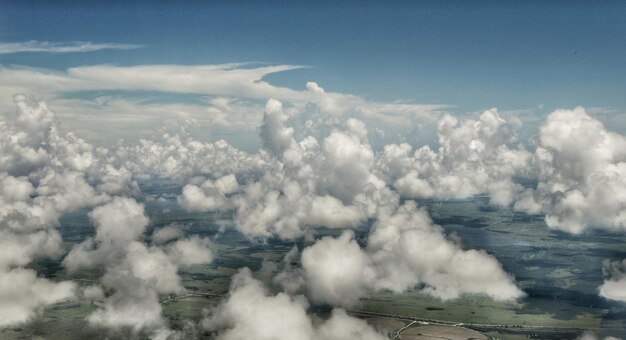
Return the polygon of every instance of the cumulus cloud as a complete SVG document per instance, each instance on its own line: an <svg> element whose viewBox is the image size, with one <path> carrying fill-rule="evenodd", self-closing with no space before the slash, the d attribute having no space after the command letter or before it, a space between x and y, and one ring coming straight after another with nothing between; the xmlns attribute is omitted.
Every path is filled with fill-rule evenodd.
<svg viewBox="0 0 626 340"><path fill-rule="evenodd" d="M504 271L497 260L483 251L462 249L455 241L445 236L441 228L433 223L426 212L410 202L401 206L395 211L382 213L373 227L367 240L367 245L364 249L357 243L352 232L345 232L338 238L328 237L322 238L313 245L304 249L302 253L302 266L308 290L312 299L317 302L349 307L354 305L369 291L390 290L398 293L421 285L424 292L444 300L456 298L463 294L483 294L498 300L512 300L524 296L523 292L515 286L513 278Z"/></svg>
<svg viewBox="0 0 626 340"><path fill-rule="evenodd" d="M307 314L307 299L294 294L305 293L312 301L348 308L372 291L400 292L415 288L446 301L467 294L482 294L498 300L514 300L524 295L494 257L483 251L463 248L413 202L400 204L402 198L464 198L487 192L493 204L508 205L529 213L545 213L547 226L577 234L593 227L624 231L626 138L610 131L580 108L553 112L541 127L534 155L515 145L516 121L490 109L474 119L441 118L438 123L439 148L434 150L427 146L415 150L407 144L390 144L378 155L373 150L364 121L352 118L334 120L322 136L301 136L291 124L300 107L274 100L267 101L259 130L264 149L253 155L222 141L207 144L191 137L184 131L109 150L95 147L72 134L61 133L55 116L45 104L16 95L17 115L13 122L0 121L0 320L8 320L1 327L31 320L43 306L74 297L76 284L43 279L26 266L37 258L62 256L61 237L54 228L63 214L83 208L97 206L89 215L96 228L93 237L75 246L62 262L70 272L93 267L103 271L99 284L82 289L82 297L103 303L88 319L92 324L112 328L149 329L167 337L158 296L182 291L178 269L213 260L210 240L196 236L186 237L181 228L174 225L154 230L151 236L145 235L149 221L142 205L133 199L116 196L140 194L136 179L172 178L185 184L177 202L189 212L234 209L235 227L250 239L314 237L315 227L350 229L372 220L373 225L366 240L356 240L353 232L345 231L338 237L324 237L302 251L301 267L291 265L298 253L294 249L285 260L285 269L271 280L286 292L274 295L244 271L235 277L229 298L207 317L203 325L225 339L238 338L254 327L268 326L260 335L270 338L290 333L267 321L272 312L287 316L285 327L306 339L378 338L365 325L337 308L327 321L317 321ZM608 299L626 301L623 262L613 266L599 292ZM327 92L316 84L308 83L306 96L329 112L338 108L345 98ZM57 76L95 82L107 70L129 76L138 70L115 68L81 69ZM538 187L524 190L512 180L516 175L538 175ZM209 73L239 70L236 65L201 70ZM244 79L262 79L263 73L257 69ZM256 306L244 305L245 296L258 302ZM276 309L260 307L263 302Z"/></svg>
<svg viewBox="0 0 626 340"><path fill-rule="evenodd" d="M28 321L45 305L73 297L75 284L68 282L55 282L38 276L34 270L23 268L36 259L47 257L55 258L62 255L60 234L54 228L63 214L106 201L109 196L96 190L88 183L84 172L90 161L90 147L84 141L59 133L54 115L45 104L35 102L24 96L16 96L17 116L13 124L0 120L0 301L1 327Z"/></svg>
<svg viewBox="0 0 626 340"><path fill-rule="evenodd" d="M274 280L292 294L306 286L312 300L350 307L369 291L385 289L399 292L422 284L425 291L442 298L453 298L465 293L487 294L497 299L511 299L522 295L494 258L482 252L461 249L430 221L424 212L409 204L399 207L400 197L384 182L393 170L379 171L364 122L353 118L338 123L320 140L310 135L297 140L295 130L287 125L292 113L276 100L267 101L260 133L265 149L252 155L237 149L224 142L204 143L182 134L163 134L162 140L141 140L138 145L120 146L112 151L95 147L73 135L60 133L53 113L43 104L18 95L18 117L13 125L4 123L0 127L5 131L0 175L2 236L1 263L11 272L28 264L36 257L61 255L60 237L54 227L61 214L84 207L97 206L88 216L96 227L94 236L75 246L62 262L71 273L86 268L103 270L100 284L83 289L83 297L100 302L102 306L87 317L91 324L105 327L156 330L164 327L158 296L182 291L178 268L211 261L213 257L209 240L195 236L187 238L179 227L171 226L154 230L148 245L144 241L148 221L143 206L132 199L115 195L138 194L136 179L173 178L187 184L178 198L179 205L189 211L235 210L236 228L251 239L281 238L290 239L312 235L313 227L353 228L370 219L377 220L365 248L361 248L349 232L337 239L327 238L304 250L301 267L280 273ZM448 132L453 135L487 136L495 141L502 125L495 112L478 122L460 124L460 132ZM338 325L359 323L338 310L325 325L311 324L313 338L327 338L329 333L346 334ZM432 246L442 253L437 261L426 261L414 249ZM36 299L24 302L26 314L54 300ZM73 285L59 282L61 292L73 291ZM325 93L321 88L308 84L310 93ZM447 136L451 144L463 142ZM60 292L49 296L67 298ZM462 270L474 267L471 273Z"/></svg>
<svg viewBox="0 0 626 340"><path fill-rule="evenodd" d="M74 297L75 284L70 282L61 282L57 283L37 276L33 270L25 269L19 267L6 271L6 268L0 267L0 328L25 322L33 318L38 310L43 306L69 299Z"/></svg>
<svg viewBox="0 0 626 340"><path fill-rule="evenodd" d="M607 130L601 122L589 116L583 108L579 107L573 110L558 110L550 114L540 129L538 145L534 155L534 162L539 174L537 189L526 191L516 204L515 208L532 213L544 213L546 222L549 227L577 234L589 228L600 228L623 231L626 226L626 138L619 134Z"/></svg>
<svg viewBox="0 0 626 340"><path fill-rule="evenodd" d="M252 333L256 339L262 340L267 339L337 340L360 339L372 340L377 339L386 339L384 335L377 332L364 321L351 317L343 309L334 309L329 319L324 321L315 321L307 314L308 302L301 296L292 297L284 293L270 294L261 282L253 278L249 270L245 267L234 276L228 298L213 310L208 311L208 316L201 322L205 328L216 333L218 339L248 339Z"/></svg>
<svg viewBox="0 0 626 340"><path fill-rule="evenodd" d="M265 148L272 157L268 161L269 166L258 180L252 180L242 185L241 192L232 196L236 228L249 238L262 240L273 237L291 239L312 234L312 227L345 228L357 227L370 218L376 220L366 248L362 249L349 232L336 239L326 237L302 252L302 270L285 270L273 280L290 292L298 291L302 275L313 301L353 307L367 292L374 290L390 290L398 292L421 285L425 285L424 291L443 299L455 298L464 293L484 294L499 300L515 299L523 295L493 257L481 251L465 250L445 236L440 227L434 225L425 211L410 202L398 208L400 199L375 172L375 155L369 143L367 129L361 121L350 118L339 128L333 129L321 144L311 135L298 142L291 127L286 126L289 117L279 101L270 100L267 104L260 132ZM189 185L184 188L178 202L189 210L210 211L221 207L225 194L216 188L218 181L207 180L201 185ZM494 111L483 114L481 122L466 122L457 134L475 136L487 135L497 144L495 135L503 122ZM437 252L439 256L432 259L423 254ZM521 157L525 157L525 151L520 150ZM474 166L481 169L482 163ZM511 181L510 174L505 180Z"/></svg>
<svg viewBox="0 0 626 340"><path fill-rule="evenodd" d="M212 143L203 143L191 137L178 134L166 134L155 140L141 139L137 145L124 146L117 148L110 156L108 163L128 170L135 177L143 179L158 178L168 178L185 182L190 182L194 177L201 176L217 178L232 174L247 173L262 173L267 166L263 155L251 155L232 146L223 140Z"/></svg>
<svg viewBox="0 0 626 340"><path fill-rule="evenodd" d="M182 228L174 223L154 230L151 236L151 242L156 245L162 245L170 241L178 239L183 237L184 235Z"/></svg>
<svg viewBox="0 0 626 340"><path fill-rule="evenodd" d="M500 205L510 205L522 187L513 182L513 176L524 174L529 165L530 153L520 147L508 147L515 142L514 128L517 122L513 117L508 122L494 108L482 113L478 119L468 119L460 120L449 115L442 117L438 123L439 148L435 151L428 146L424 146L414 151L408 144L392 144L384 146L384 151L377 161L378 168L404 198L426 198L459 199L485 193L489 194L492 203Z"/></svg>
<svg viewBox="0 0 626 340"><path fill-rule="evenodd" d="M298 150L291 151L292 148L297 148L295 139L294 138L294 129L284 125L288 118L288 117L283 110L282 103L274 99L270 99L266 104L263 122L260 128L260 135L266 150L276 157L282 157L287 150L298 154Z"/></svg>
<svg viewBox="0 0 626 340"><path fill-rule="evenodd" d="M605 281L599 288L599 295L607 299L626 302L626 260L622 261L605 263L605 267L603 269L604 275L608 277Z"/></svg>
<svg viewBox="0 0 626 340"><path fill-rule="evenodd" d="M595 332L591 331L586 331L576 338L578 340L596 340L600 339L597 335ZM601 339L606 340L617 340L621 339L616 337L610 336L606 336L608 337L601 338Z"/></svg>
<svg viewBox="0 0 626 340"><path fill-rule="evenodd" d="M236 178L232 173L219 178L214 181L209 179L205 181L200 185L188 184L183 188L182 193L178 198L179 205L189 212L202 211L208 211L223 210L230 207L230 202L226 196L232 194L239 190L239 185Z"/></svg>
<svg viewBox="0 0 626 340"><path fill-rule="evenodd" d="M164 326L158 294L177 293L183 290L178 272L178 267L210 262L213 257L208 239L195 237L173 241L176 236L167 236L168 243L162 246L156 245L148 246L140 241L149 222L145 214L143 205L130 198L117 197L109 203L96 208L88 215L96 226L95 236L74 247L63 261L64 266L73 272L82 268L101 268L105 271L101 279L101 287L90 287L91 293L84 296L95 299L102 298L102 295L92 293L104 289L113 293L101 300L103 307L95 311L86 318L93 325L111 328L127 327L135 331L146 329L156 329ZM162 241L168 231L156 230L153 239Z"/></svg>
<svg viewBox="0 0 626 340"><path fill-rule="evenodd" d="M271 99L267 104L263 124L260 131L265 147L272 157L259 180L250 181L242 187L241 193L232 197L236 213L237 228L248 237L265 239L274 236L286 239L299 237L308 233L307 226L323 226L333 228L346 228L355 227L373 215L379 205L396 201L397 197L386 188L384 182L372 173L374 162L374 153L367 138L367 132L363 123L355 119L348 119L345 124L345 129L335 129L320 143L313 136L307 136L298 142L295 138L292 128L285 125L288 117L284 112L281 103Z"/></svg>
<svg viewBox="0 0 626 340"><path fill-rule="evenodd" d="M302 253L302 263L309 292L313 301L349 307L354 306L360 297L364 296L368 288L368 282L375 280L376 274L369 257L360 247L354 239L354 234L350 232L345 232L338 238L326 237L321 239L312 246L304 249Z"/></svg>

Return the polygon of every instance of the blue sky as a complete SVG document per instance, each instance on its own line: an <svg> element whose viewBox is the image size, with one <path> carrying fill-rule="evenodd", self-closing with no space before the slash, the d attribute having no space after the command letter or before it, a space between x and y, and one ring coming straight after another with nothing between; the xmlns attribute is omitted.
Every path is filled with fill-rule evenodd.
<svg viewBox="0 0 626 340"><path fill-rule="evenodd" d="M558 107L570 108L579 105L609 108L622 112L626 110L626 19L626 4L622 2L469 1L401 2L392 4L369 2L343 2L340 6L329 2L306 2L295 4L288 2L191 2L184 5L134 1L130 5L123 2L110 4L57 2L53 5L36 2L4 3L0 8L0 42L36 41L141 44L144 48L123 50L105 50L86 53L17 53L0 55L2 65L23 65L61 70L77 66L108 64L124 66L151 64L197 65L255 61L272 65L304 65L308 68L267 75L265 79L273 85L302 89L307 81L313 80L329 91L352 94L374 101L407 101L413 103L452 105L458 114L496 107L502 110L534 109L547 112Z"/></svg>

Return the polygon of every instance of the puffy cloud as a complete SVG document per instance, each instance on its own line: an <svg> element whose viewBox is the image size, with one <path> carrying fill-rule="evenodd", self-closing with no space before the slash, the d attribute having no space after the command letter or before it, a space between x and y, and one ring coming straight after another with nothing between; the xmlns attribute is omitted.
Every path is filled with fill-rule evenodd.
<svg viewBox="0 0 626 340"><path fill-rule="evenodd" d="M317 196L311 201L310 210L307 215L306 222L312 225L325 226L332 228L349 227L355 227L363 221L362 211L358 207L344 204L341 200L329 195Z"/></svg>
<svg viewBox="0 0 626 340"><path fill-rule="evenodd" d="M273 155L277 157L282 157L285 152L292 148L296 148L296 143L293 136L294 132L294 128L285 127L284 124L289 117L283 112L282 103L274 99L270 99L266 104L264 118L260 130L260 135L266 149Z"/></svg>
<svg viewBox="0 0 626 340"><path fill-rule="evenodd" d="M500 205L510 205L522 187L512 182L514 176L523 174L529 165L530 153L520 147L512 148L506 146L516 141L513 132L516 122L513 118L508 122L494 109L482 113L478 119L468 119L460 120L448 115L441 118L438 123L439 149L435 152L428 146L423 146L412 153L412 148L407 144L393 144L385 146L384 151L377 161L379 169L404 198L433 198L452 199L467 198L474 195L488 193L492 203Z"/></svg>
<svg viewBox="0 0 626 340"><path fill-rule="evenodd" d="M303 250L301 259L309 292L313 301L329 303L333 305L348 306L354 306L360 297L364 296L367 290L368 282L375 280L376 273L368 256L360 247L354 239L353 233L345 232L338 238L326 237L321 239L312 246Z"/></svg>
<svg viewBox="0 0 626 340"><path fill-rule="evenodd" d="M245 268L234 276L228 298L215 309L209 312L208 317L203 320L203 325L206 329L217 332L217 339L248 339L252 333L258 340L269 339L333 340L362 339L372 340L387 338L377 332L363 321L349 316L344 310L338 309L333 310L330 318L318 324L312 321L311 317L307 314L308 303L302 296L292 297L284 293L270 294L261 282L253 278L249 270Z"/></svg>
<svg viewBox="0 0 626 340"><path fill-rule="evenodd" d="M294 246L284 257L281 263L277 263L268 261L264 262L260 272L261 275L272 279L264 281L270 281L275 285L282 288L283 291L291 295L301 293L306 282L302 274L302 268L296 265L300 256L297 246Z"/></svg>
<svg viewBox="0 0 626 340"><path fill-rule="evenodd" d="M264 239L276 236L286 239L310 235L313 229L308 227L353 228L372 218L378 219L365 249L361 249L349 233L337 239L325 238L303 252L303 269L280 273L275 280L290 292L298 291L305 281L313 300L350 306L370 290L388 289L400 292L421 282L432 295L449 298L465 293L483 293L499 299L513 298L520 294L496 261L482 252L466 251L449 241L425 216L410 218L397 216L421 214L414 208L402 208L396 212L400 199L375 170L376 161L364 122L350 118L334 127L322 141L310 136L297 140L294 129L286 125L290 113L276 100L268 100L260 133L267 150L251 155L224 142L204 143L182 134L164 134L162 141L141 140L138 145L120 146L114 151L94 147L73 135L59 133L54 116L43 103L35 103L24 97L16 97L19 117L14 125L3 124L0 183L2 206L0 210L1 238L0 262L8 272L23 267L39 256L56 256L60 254L60 236L53 228L60 216L66 212L89 206L98 206L88 215L96 228L95 235L73 248L62 263L71 272L85 268L100 268L104 273L99 284L84 291L84 297L102 302L102 306L87 318L92 324L107 327L127 327L135 330L164 328L157 296L182 290L178 268L208 262L213 258L209 240L197 237L184 238L181 229L172 226L155 230L148 245L142 242L149 221L144 212L144 207L133 199L111 196L139 192L135 179L166 177L188 182L178 200L181 206L190 211L205 211L234 207L236 226L246 237ZM328 338L328 333L351 334L359 322L338 311L322 326L312 323L301 305L306 322L310 322L313 338ZM440 262L427 263L412 252L416 244L424 247L436 243L442 253ZM501 126L486 117L475 130L469 129L469 135L497 135ZM331 255L344 252L333 275L325 275L332 257L316 255L320 248ZM481 268L474 271L490 278L488 284L461 270L473 265ZM428 226L422 228L398 227L403 219ZM41 300L24 305L32 312L50 300ZM309 90L316 95L325 91L310 84ZM293 278L294 285L284 284Z"/></svg>
<svg viewBox="0 0 626 340"><path fill-rule="evenodd" d="M350 316L342 309L337 308L332 310L331 317L318 327L316 337L318 339L341 340L357 339L370 340L375 340L386 339L387 337L375 330L364 321Z"/></svg>
<svg viewBox="0 0 626 340"><path fill-rule="evenodd" d="M626 302L626 260L622 261L609 263L605 263L604 273L608 278L599 288L599 295L611 300Z"/></svg>
<svg viewBox="0 0 626 340"><path fill-rule="evenodd" d="M54 282L45 278L37 277L35 270L23 268L37 258L49 257L56 258L62 254L60 234L54 228L63 214L108 200L107 195L99 194L88 182L83 172L90 161L90 146L70 135L61 135L58 131L54 114L42 103L37 103L24 96L16 96L14 100L17 107L17 117L12 124L0 120L0 291L0 327L28 321L45 305L73 297L74 284L70 282Z"/></svg>
<svg viewBox="0 0 626 340"><path fill-rule="evenodd" d="M92 220L96 225L96 231L95 240L102 242L110 242L114 245L119 244L123 244L136 239L142 235L149 221L147 216L144 215L144 206L129 198L118 197L106 205L95 208L89 215Z"/></svg>
<svg viewBox="0 0 626 340"><path fill-rule="evenodd" d="M223 210L230 207L230 202L226 195L235 193L240 189L236 178L232 173L213 181L209 179L205 181L200 185L188 184L183 188L182 193L177 199L180 206L189 212Z"/></svg>
<svg viewBox="0 0 626 340"><path fill-rule="evenodd" d="M93 312L87 318L92 325L112 328L127 327L137 331L144 329L156 329L165 325L161 316L161 306L158 299L159 294L176 293L182 290L181 281L178 272L178 267L209 262L213 257L208 240L195 236L188 239L173 240L181 235L172 235L170 229L157 230L152 237L156 245L148 246L139 242L149 222L145 215L143 205L130 198L117 197L108 204L95 208L89 215L96 227L96 235L73 248L62 263L72 272L82 268L101 268L105 270L100 285L113 293L104 298L103 307ZM101 294L85 294L85 297L102 298ZM93 291L101 288L97 286L88 288ZM159 243L167 241L171 241L160 247Z"/></svg>
<svg viewBox="0 0 626 340"><path fill-rule="evenodd" d="M586 331L576 338L578 340L596 340L600 339L597 335L597 334L592 331ZM619 338L611 336L608 336L601 339L606 340L618 340L622 338Z"/></svg>
<svg viewBox="0 0 626 340"><path fill-rule="evenodd" d="M182 266L188 266L201 263L210 263L213 259L213 254L211 250L211 244L208 239L195 236L186 239L182 239L170 244L165 248L168 255L175 264Z"/></svg>
<svg viewBox="0 0 626 340"><path fill-rule="evenodd" d="M160 140L140 140L138 144L116 149L107 162L119 168L128 169L135 177L143 179L156 178L169 178L185 182L196 176L203 176L216 178L231 174L246 173L258 173L263 171L267 165L263 155L251 155L232 146L222 140L212 143L203 143L193 138L177 134L166 134L162 135Z"/></svg>
<svg viewBox="0 0 626 340"><path fill-rule="evenodd" d="M0 229L0 269L4 270L16 267L26 266L36 258L41 257L57 257L62 254L61 247L61 238L59 234L56 230L43 230L28 232L15 232L11 230L4 229Z"/></svg>
<svg viewBox="0 0 626 340"><path fill-rule="evenodd" d="M262 239L276 236L286 239L299 237L309 233L306 226L323 226L333 228L355 227L374 214L381 200L394 200L395 196L386 189L384 183L372 173L374 162L374 154L367 138L367 132L363 123L354 119L347 119L344 130L335 129L324 139L322 145L312 136L306 137L299 142L295 139L292 128L285 126L287 117L279 101L271 100L267 104L261 134L265 146L273 157L269 160L270 164L259 180L251 181L244 185L241 193L232 197L236 212L237 228L249 237Z"/></svg>
<svg viewBox="0 0 626 340"><path fill-rule="evenodd" d="M75 285L70 282L63 282L55 283L43 278L38 278L34 271L22 268L17 268L7 271L0 267L0 328L24 322L33 318L37 310L46 305L72 298L74 294Z"/></svg>
<svg viewBox="0 0 626 340"><path fill-rule="evenodd" d="M156 245L162 245L170 241L178 239L183 237L184 235L183 231L179 225L175 224L170 224L170 225L160 228L153 230L151 237L151 242Z"/></svg>
<svg viewBox="0 0 626 340"><path fill-rule="evenodd" d="M535 213L545 213L545 220L549 227L579 234L588 228L603 228L613 230L625 230L626 223L626 138L605 128L601 122L589 116L583 108L579 107L572 110L558 110L550 114L540 129L538 145L534 155L534 161L539 173L539 180L536 190L528 190L516 205L517 209Z"/></svg>
<svg viewBox="0 0 626 340"><path fill-rule="evenodd" d="M440 227L434 224L424 209L420 209L412 202L408 202L392 213L381 215L368 238L367 250L380 268L381 263L384 274L377 284L378 288L396 291L403 289L418 280L426 285L425 291L434 296L444 299L456 298L461 294L485 294L497 300L509 300L518 298L524 295L515 285L512 277L505 272L497 260L486 252L472 249L464 250L452 239L446 237Z"/></svg>
<svg viewBox="0 0 626 340"><path fill-rule="evenodd" d="M324 157L320 175L324 189L334 196L345 202L350 202L357 194L361 192L371 179L371 170L374 164L374 155L367 139L367 132L363 123L354 119L349 119L346 124L348 128L346 132L335 130L324 140L323 153Z"/></svg>
<svg viewBox="0 0 626 340"><path fill-rule="evenodd" d="M462 249L454 240L447 238L440 227L433 224L425 210L418 208L410 201L391 213L383 212L373 227L367 241L367 246L362 250L351 232L344 232L339 238L325 237L302 251L302 266L309 294L314 301L343 306L352 306L370 290L388 290L399 292L422 285L425 292L441 299L452 299L464 294L485 294L497 300L509 300L516 299L525 295L515 285L511 276L506 273L496 259L483 251Z"/></svg>

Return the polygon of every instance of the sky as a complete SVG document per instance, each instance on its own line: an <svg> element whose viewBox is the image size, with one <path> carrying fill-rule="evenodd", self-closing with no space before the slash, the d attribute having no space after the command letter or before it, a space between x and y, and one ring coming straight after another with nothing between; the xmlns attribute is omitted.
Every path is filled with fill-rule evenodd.
<svg viewBox="0 0 626 340"><path fill-rule="evenodd" d="M130 2L56 2L52 4L41 1L14 2L6 0L0 8L0 43L35 42L62 45L81 43L109 44L109 48L78 52L26 51L0 54L0 63L5 67L24 66L63 72L72 67L108 64L119 66L160 65L204 65L252 63L242 67L296 65L302 68L264 75L263 79L274 86L303 91L307 82L314 81L328 92L356 95L368 102L441 105L446 111L461 114L478 112L495 107L502 111L528 114L531 125L557 108L573 108L580 105L596 112L601 120L619 130L626 130L626 100L622 90L626 87L626 48L620 43L626 39L625 3L616 1L590 2L573 0L566 5L536 1L433 1L384 3L372 1L353 3L267 1L263 2L223 1L175 3L134 1ZM97 96L118 97L189 104L200 95L179 93L173 98L170 93L146 93L143 87L130 94L128 89L111 88L94 92L60 89L53 96L95 100ZM42 90L27 88L28 94L52 101ZM91 131L82 134L100 142L104 138Z"/></svg>
<svg viewBox="0 0 626 340"><path fill-rule="evenodd" d="M279 2L248 3L236 2L196 2L191 5L157 4L146 2L99 4L84 2L80 4L35 2L3 3L0 39L11 42L34 40L55 42L78 41L137 44L146 45L142 49L130 51L109 51L91 54L59 55L37 55L25 53L1 56L2 64L21 64L58 69L79 65L106 63L125 65L164 63L203 64L257 61L272 64L310 65L311 69L271 79L277 84L300 86L311 77L333 91L358 94L377 100L413 100L430 103L446 103L473 110L491 106L519 108L542 104L553 106L613 106L623 108L626 103L623 96L626 49L622 43L626 37L625 4L618 2L568 2L567 6L537 1L521 2L471 2L466 4L448 1L392 4L367 3L358 7L346 2L339 6L323 2L294 4Z"/></svg>
<svg viewBox="0 0 626 340"><path fill-rule="evenodd" d="M620 43L626 39L625 3L616 1L572 1L565 5L536 1L434 1L381 3L372 1L352 3L270 1L266 2L222 1L174 3L134 1L128 2L83 2L5 1L0 7L0 43L5 44L35 43L49 46L90 45L98 48L66 51L5 49L0 55L0 63L4 68L31 67L39 70L64 72L70 68L105 64L126 67L145 65L214 65L242 63L238 68L251 68L267 66L299 66L286 71L264 73L261 79L276 87L303 91L307 82L313 81L328 92L359 96L366 103L403 103L421 105L437 105L437 109L459 115L477 113L494 107L516 115L533 131L545 116L556 109L583 106L617 131L626 131L626 100L622 90L626 87L626 48ZM101 144L109 144L120 138L133 139L131 131L105 136L95 128L75 121L79 110L84 118L95 115L103 122L105 116L113 119L125 110L132 114L131 107L110 106L105 110L101 99L124 99L136 106L148 102L177 104L170 111L189 113L193 104L192 117L201 118L208 96L257 100L255 124L260 121L260 103L272 97L285 101L292 100L272 93L250 97L237 90L220 94L204 88L189 93L145 87L129 89L114 85L97 90L45 88L31 85L7 89L1 109L4 114L12 110L11 96L19 92L45 99L78 134ZM253 128L230 125L211 132L214 136L238 134L242 148L253 149L260 141L240 134ZM411 137L417 131L382 128L403 141L434 144L433 133L420 131L421 138ZM70 105L54 104L59 98L76 100ZM76 104L78 99L91 102L88 106ZM203 128L210 131L212 125L207 121Z"/></svg>
<svg viewBox="0 0 626 340"><path fill-rule="evenodd" d="M626 229L626 183L625 4L621 2L579 2L437 1L380 3L372 2L176 2L86 2L2 1L0 13L0 329L34 320L43 306L73 298L100 303L85 319L91 326L174 333L162 315L158 296L182 292L179 268L211 262L216 256L210 238L185 234L180 224L153 228L142 201L172 204L189 213L232 212L232 227L249 240L262 244L270 239L312 241L305 249L294 248L271 274L276 296L245 267L234 276L230 294L196 326L234 340L254 329L259 338L345 339L360 328L363 339L380 339L382 335L344 312L372 292L402 292L416 288L443 301L474 293L500 301L517 301L527 296L497 258L479 249L469 249L434 223L418 200L455 200L487 195L490 204L545 219L543 227L583 237L593 229L622 234ZM62 215L87 208L94 235L65 252L57 226ZM611 263L598 295L610 300L626 301L626 260ZM41 257L57 258L70 275L65 282L42 278L29 264ZM141 192L141 181L167 178L178 184L176 195L156 197ZM314 323L307 312L308 301L334 307L329 320ZM71 278L75 270L94 269L103 277L86 287ZM316 226L342 231L338 237L316 235ZM356 239L354 228L371 225L366 239ZM537 186L521 186L519 178L528 179Z"/></svg>

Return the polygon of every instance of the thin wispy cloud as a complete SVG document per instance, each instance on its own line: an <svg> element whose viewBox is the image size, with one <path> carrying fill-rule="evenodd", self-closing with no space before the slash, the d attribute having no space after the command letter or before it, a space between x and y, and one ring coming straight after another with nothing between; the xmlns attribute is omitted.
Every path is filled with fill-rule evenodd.
<svg viewBox="0 0 626 340"><path fill-rule="evenodd" d="M79 41L71 42L53 42L30 40L32 41L18 42L0 42L0 54L8 54L26 52L68 53L74 53L91 52L101 50L127 50L141 48L145 45L133 44L107 43L96 43Z"/></svg>

